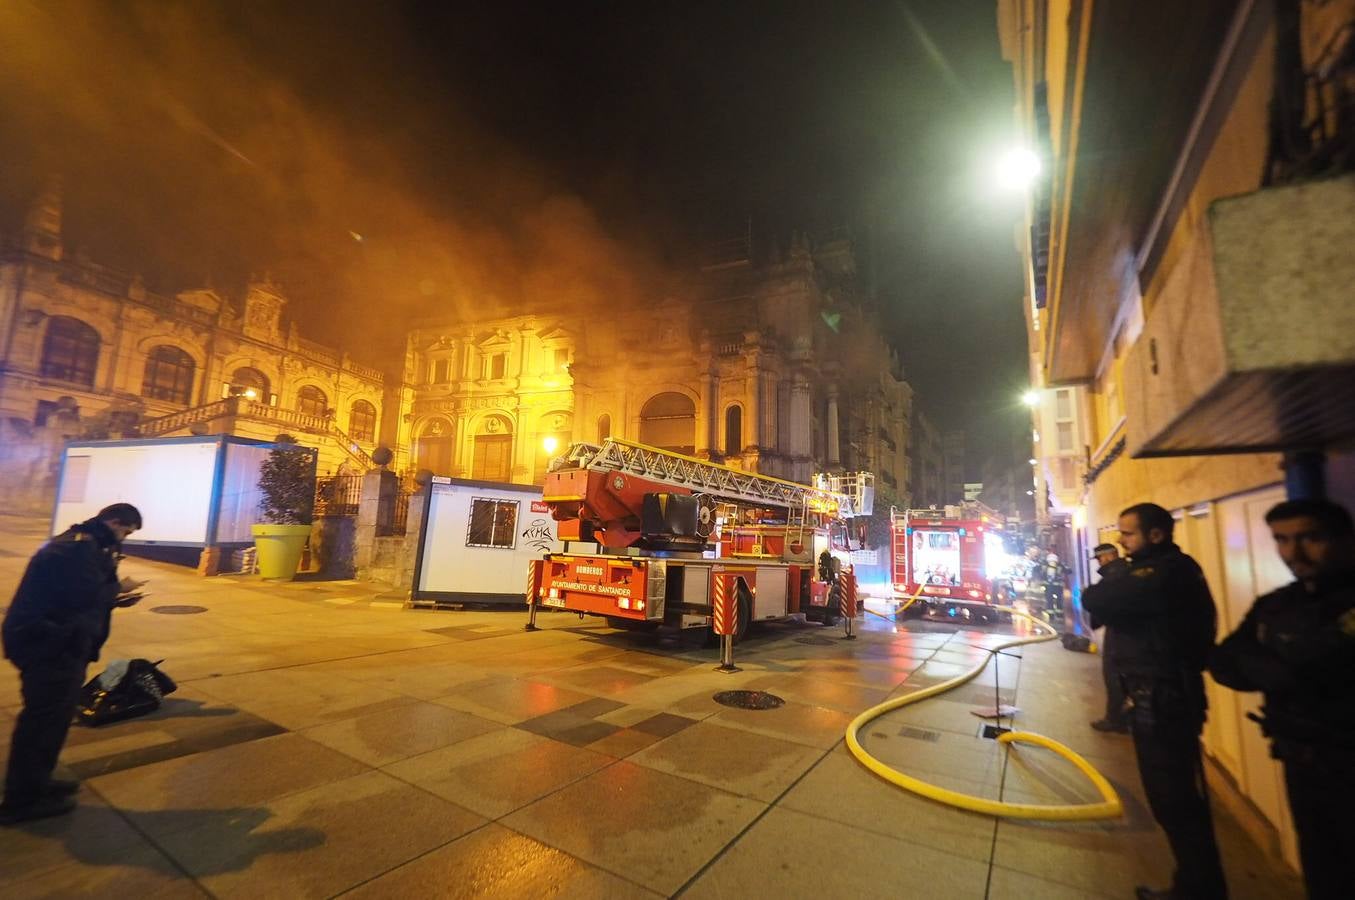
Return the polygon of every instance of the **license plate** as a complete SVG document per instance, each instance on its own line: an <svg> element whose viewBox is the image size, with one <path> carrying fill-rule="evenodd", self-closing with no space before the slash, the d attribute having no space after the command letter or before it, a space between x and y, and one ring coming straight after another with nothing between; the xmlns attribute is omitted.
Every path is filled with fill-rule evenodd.
<svg viewBox="0 0 1355 900"><path fill-rule="evenodd" d="M556 597L557 598L546 597L542 599L543 605L553 607L564 607L566 602L564 598Z"/></svg>

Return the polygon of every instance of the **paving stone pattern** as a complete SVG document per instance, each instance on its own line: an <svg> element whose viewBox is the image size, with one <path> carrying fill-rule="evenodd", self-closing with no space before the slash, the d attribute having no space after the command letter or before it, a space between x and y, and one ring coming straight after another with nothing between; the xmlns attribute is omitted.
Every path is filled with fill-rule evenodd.
<svg viewBox="0 0 1355 900"><path fill-rule="evenodd" d="M1065 741L1091 758L1125 796L1129 813L1122 821L1070 826L1003 822L945 807L894 788L870 774L844 750L842 731L860 709L938 681L978 661L1000 635L866 617L856 642L839 640L841 632L803 623L761 626L735 651L741 673L716 673L717 652L690 641L668 646L565 614L542 615L540 633L525 634L521 612L403 610L387 588L351 582L268 584L250 577L203 578L171 565L130 559L124 572L148 579L160 603L204 607L200 615L163 617L141 607L118 611L105 658L159 658L181 687L155 715L95 729L73 728L61 769L86 781L76 814L0 832L0 897L423 897L1001 898L1128 897L1136 883L1165 883L1170 859L1138 792L1129 739L1088 729L1099 707L1099 660L1050 645L1028 648L959 692L890 714L865 730L866 747L893 765L942 785L994 797L1053 803L1092 799L1091 786L1038 748L1008 752L981 736L973 708L1000 700L1022 707L1021 724ZM1220 830L1235 898L1301 897L1298 883L1220 811ZM0 602L7 600L45 523L0 516ZM768 691L786 700L775 710L732 709L711 699L725 690ZM0 667L0 728L8 732L19 707L17 673Z"/></svg>

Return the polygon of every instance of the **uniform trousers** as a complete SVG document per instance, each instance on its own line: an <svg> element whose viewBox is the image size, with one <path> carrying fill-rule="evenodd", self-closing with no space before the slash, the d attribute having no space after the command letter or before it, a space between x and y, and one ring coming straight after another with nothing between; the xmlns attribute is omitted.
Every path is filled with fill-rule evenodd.
<svg viewBox="0 0 1355 900"><path fill-rule="evenodd" d="M67 656L52 660L34 661L20 669L23 707L15 722L5 783L5 805L12 807L24 806L37 800L48 784L66 738L85 678L86 663Z"/></svg>

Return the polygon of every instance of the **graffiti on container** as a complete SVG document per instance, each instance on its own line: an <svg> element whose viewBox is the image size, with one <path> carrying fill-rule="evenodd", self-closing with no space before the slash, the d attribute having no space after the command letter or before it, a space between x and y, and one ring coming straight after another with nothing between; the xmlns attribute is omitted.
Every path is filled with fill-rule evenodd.
<svg viewBox="0 0 1355 900"><path fill-rule="evenodd" d="M548 519L534 519L521 534L527 545L540 552L547 552L551 549L554 539Z"/></svg>

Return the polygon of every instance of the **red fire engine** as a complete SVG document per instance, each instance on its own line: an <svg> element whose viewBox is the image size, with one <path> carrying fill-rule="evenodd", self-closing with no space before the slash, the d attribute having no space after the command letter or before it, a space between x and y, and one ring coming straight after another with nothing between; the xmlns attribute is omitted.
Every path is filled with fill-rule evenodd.
<svg viewBox="0 0 1355 900"><path fill-rule="evenodd" d="M1001 516L981 503L968 501L959 505L936 509L892 511L893 591L896 599L908 601L920 613L989 621L996 617L992 605L1005 601L1003 580L1011 563L1004 538L1004 523Z"/></svg>
<svg viewBox="0 0 1355 900"><path fill-rule="evenodd" d="M742 637L751 622L800 614L829 626L838 623L843 595L848 591L854 608L855 581L850 562L850 518L869 514L873 498L873 477L865 473L821 479L816 487L747 472L614 437L599 444L574 444L554 462L545 482L543 500L552 511L565 550L530 563L528 602L538 606L606 617L615 627L688 628L709 626L715 592L731 592L736 599L735 639Z"/></svg>

